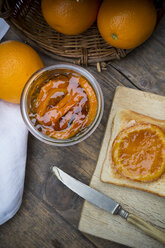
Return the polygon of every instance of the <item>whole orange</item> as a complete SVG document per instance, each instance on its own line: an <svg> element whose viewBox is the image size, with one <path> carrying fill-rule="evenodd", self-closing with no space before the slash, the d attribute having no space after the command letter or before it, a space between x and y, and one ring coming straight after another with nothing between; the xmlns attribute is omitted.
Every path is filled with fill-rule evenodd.
<svg viewBox="0 0 165 248"><path fill-rule="evenodd" d="M43 15L48 24L57 31L67 35L76 35L81 33L85 31L93 24L96 19L97 14L99 6L100 0L42 0L41 5Z"/></svg>
<svg viewBox="0 0 165 248"><path fill-rule="evenodd" d="M27 81L32 74L43 66L43 63L38 54L29 46L21 42L17 41L7 41L0 44L0 98L9 102L15 103L19 103L20 101L20 97L24 86Z"/></svg>
<svg viewBox="0 0 165 248"><path fill-rule="evenodd" d="M157 17L156 10L151 0L104 0L100 8L97 19L98 28L104 40L114 47L124 49L131 49L136 47L145 41L152 33L154 29L156 22Z"/></svg>

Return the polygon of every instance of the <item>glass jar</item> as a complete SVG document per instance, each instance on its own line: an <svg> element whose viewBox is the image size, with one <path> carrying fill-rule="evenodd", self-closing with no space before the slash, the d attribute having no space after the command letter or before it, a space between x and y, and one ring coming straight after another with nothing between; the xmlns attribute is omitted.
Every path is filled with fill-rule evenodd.
<svg viewBox="0 0 165 248"><path fill-rule="evenodd" d="M95 130L98 126L101 120L103 113L104 105L104 101L102 91L95 77L85 69L79 66L71 64L64 63L60 63L51 66L45 67L39 70L33 74L26 84L23 90L21 98L21 111L23 119L26 125L29 130L35 137L44 142L51 145L58 146L67 146L76 144L84 140L90 136ZM31 103L31 98L32 94L39 85L45 81L47 81L52 78L54 74L65 72L65 70L70 70L83 76L91 85L95 92L97 99L97 111L94 119L92 123L83 130L81 131L76 135L68 139L59 139L51 138L50 136L42 134L41 132L37 130L37 129L32 122L29 116L30 107Z"/></svg>

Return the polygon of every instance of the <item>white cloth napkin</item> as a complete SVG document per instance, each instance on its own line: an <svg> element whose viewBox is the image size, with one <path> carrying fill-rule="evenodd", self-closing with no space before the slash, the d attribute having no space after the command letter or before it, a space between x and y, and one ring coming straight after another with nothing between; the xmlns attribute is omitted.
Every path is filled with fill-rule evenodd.
<svg viewBox="0 0 165 248"><path fill-rule="evenodd" d="M26 163L27 145L27 130L25 125L22 119L20 111L20 106L15 104L11 104L0 100L0 224L2 224L11 218L12 218L19 208L21 204L24 186L25 167Z"/></svg>

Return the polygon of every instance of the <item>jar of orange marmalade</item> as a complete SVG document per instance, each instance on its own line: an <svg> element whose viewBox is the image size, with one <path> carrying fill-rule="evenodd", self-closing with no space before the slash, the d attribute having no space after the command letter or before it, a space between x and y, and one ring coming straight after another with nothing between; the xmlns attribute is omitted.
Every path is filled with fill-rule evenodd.
<svg viewBox="0 0 165 248"><path fill-rule="evenodd" d="M21 112L25 123L32 134L40 140L48 144L59 146L64 146L76 144L90 136L98 126L102 117L104 104L102 91L96 79L86 70L82 67L70 64L58 64L43 68L36 72L32 76L28 81L24 88L21 99Z"/></svg>

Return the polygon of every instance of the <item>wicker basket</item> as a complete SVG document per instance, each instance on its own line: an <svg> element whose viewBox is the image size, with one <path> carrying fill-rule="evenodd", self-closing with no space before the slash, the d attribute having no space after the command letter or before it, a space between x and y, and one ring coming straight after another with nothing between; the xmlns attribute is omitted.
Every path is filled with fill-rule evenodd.
<svg viewBox="0 0 165 248"><path fill-rule="evenodd" d="M52 29L45 21L42 15L41 11L40 0L0 0L0 16L6 19L6 20L11 27L13 29L29 43L38 49L52 57L56 59L77 64L86 65L109 61L115 59L119 59L126 56L131 50L116 49L105 42L101 36L97 28L97 25L95 24L82 34L74 36L70 36L64 35ZM157 3L161 6L162 1L158 0ZM100 63L104 66L105 63Z"/></svg>

